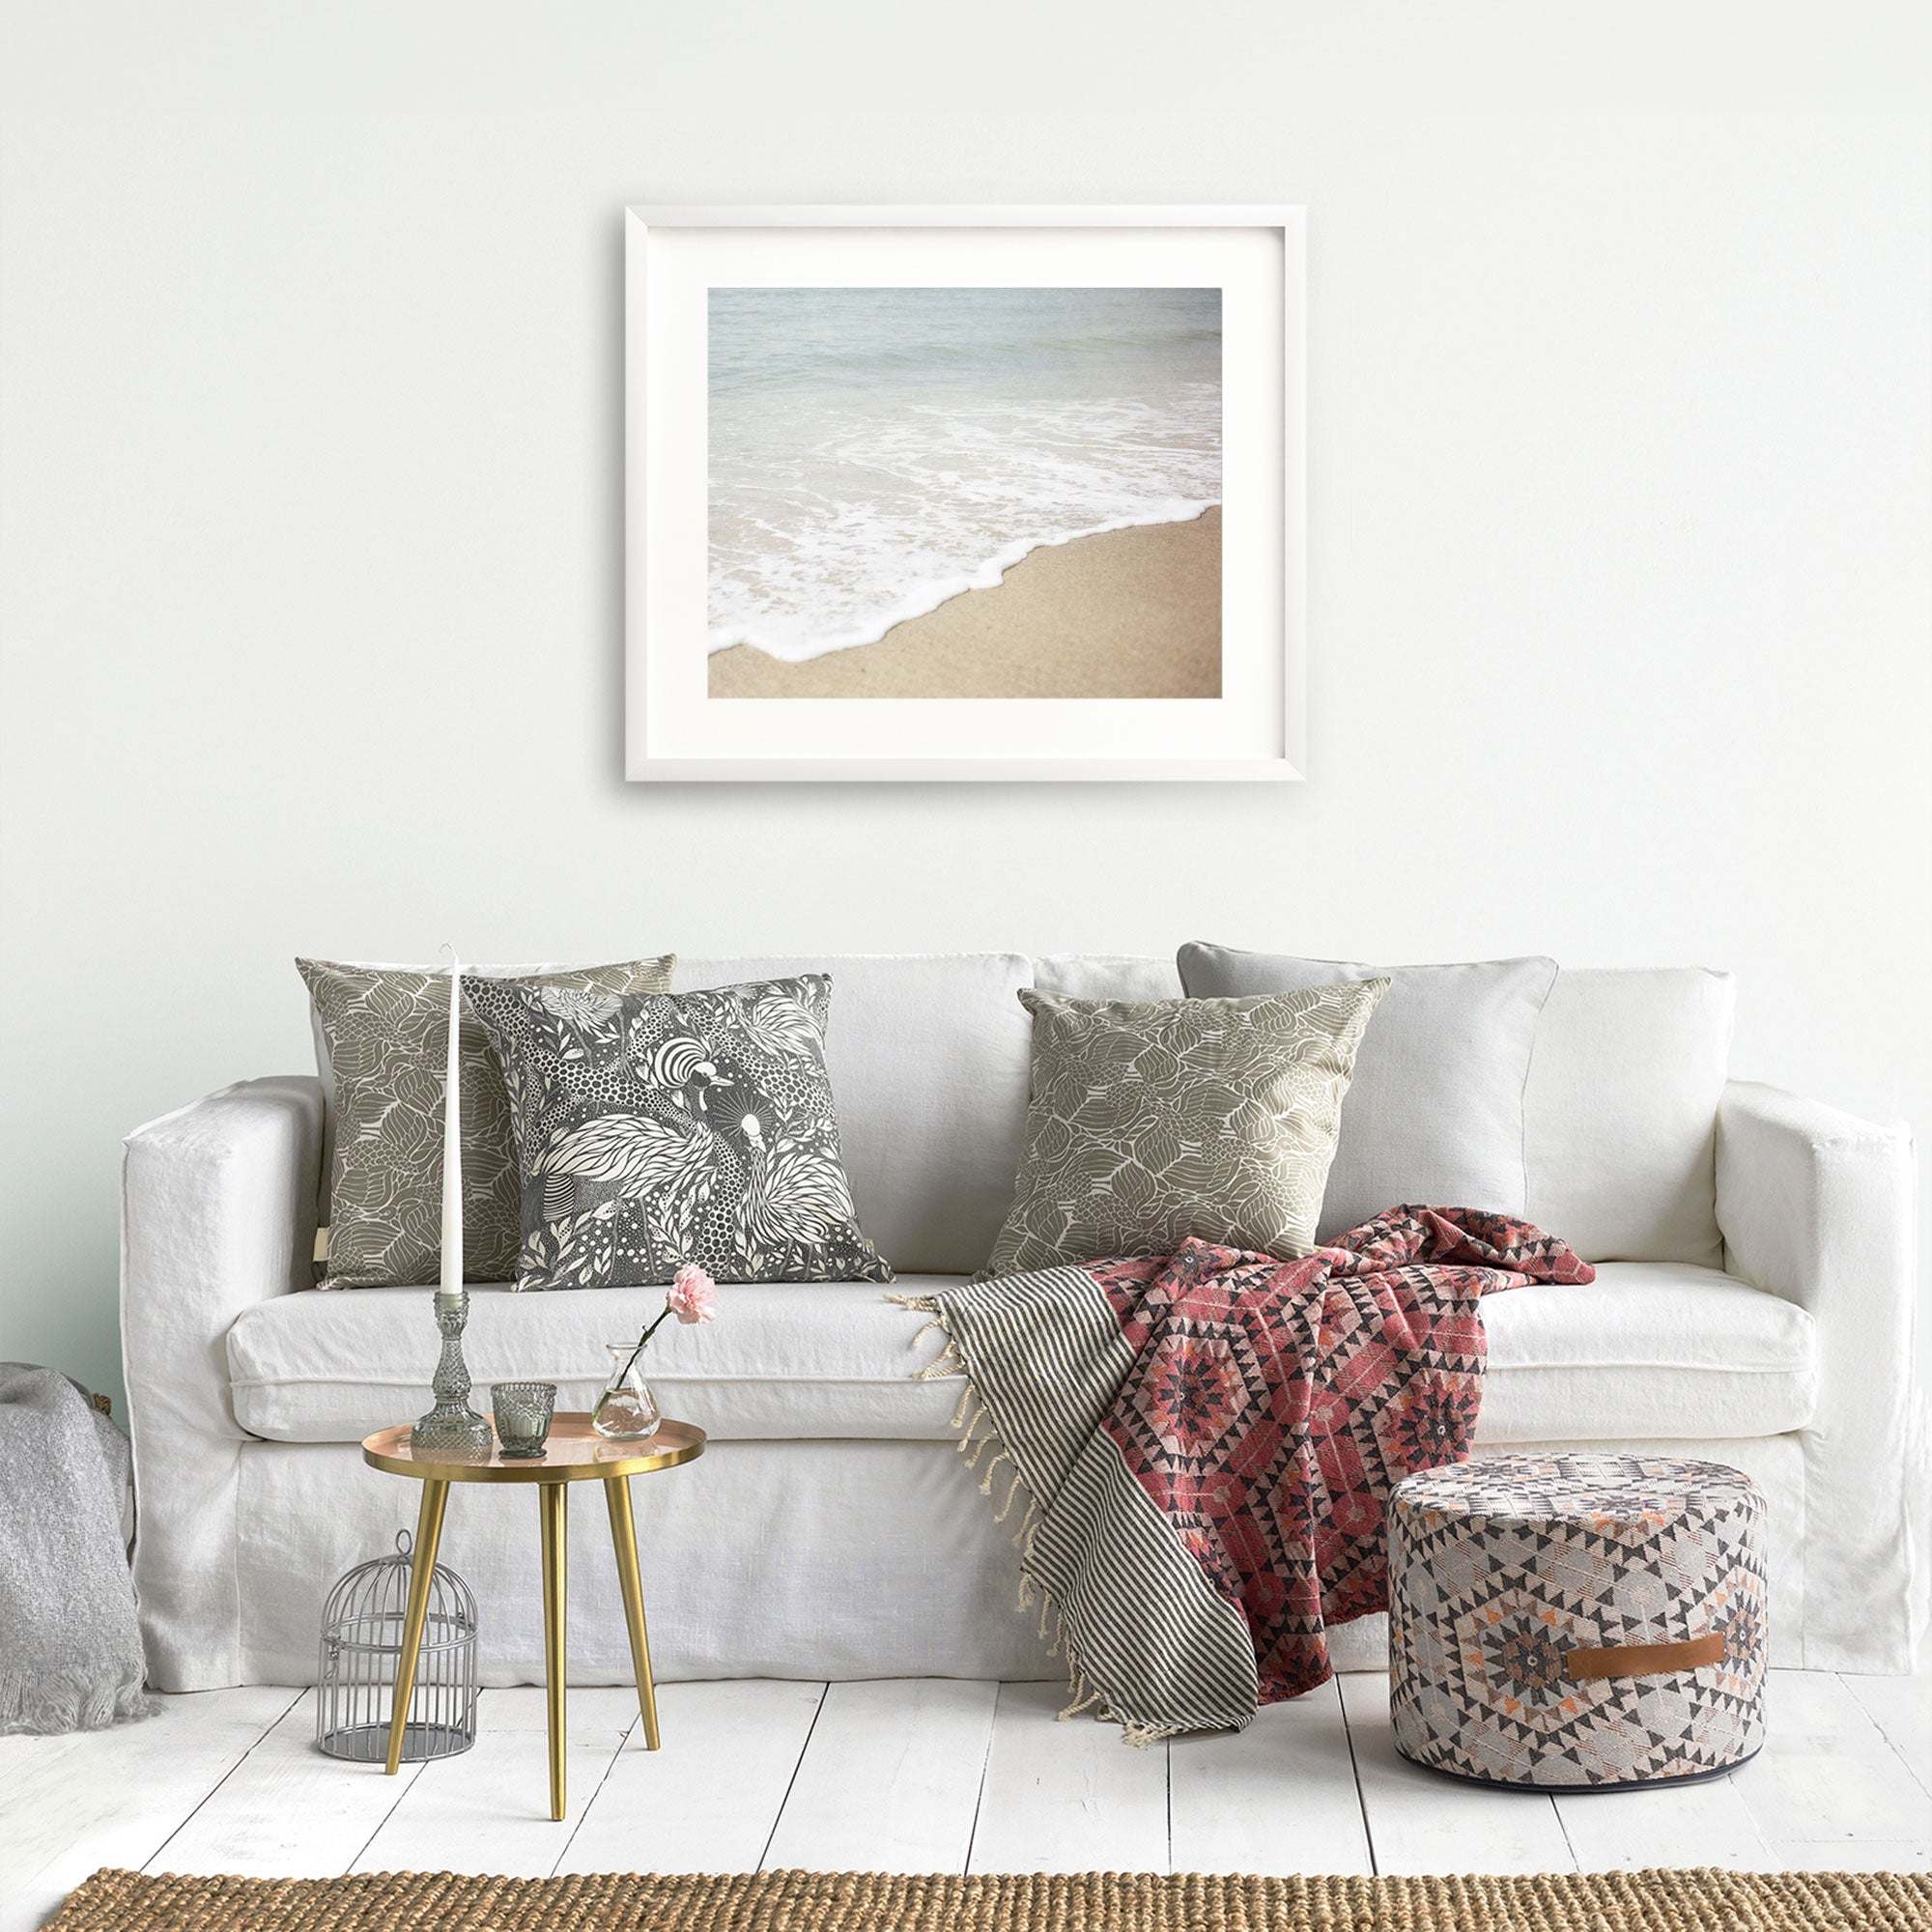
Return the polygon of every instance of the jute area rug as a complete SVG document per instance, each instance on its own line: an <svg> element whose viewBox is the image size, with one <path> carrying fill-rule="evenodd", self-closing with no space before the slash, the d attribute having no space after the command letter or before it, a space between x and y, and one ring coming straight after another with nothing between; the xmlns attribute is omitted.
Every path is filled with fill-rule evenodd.
<svg viewBox="0 0 1932 1932"><path fill-rule="evenodd" d="M1747 1874L1706 1869L1519 1877L1277 1878L1109 1874L957 1877L781 1871L753 1876L648 1877L603 1875L536 1880L406 1873L312 1880L153 1876L104 1869L72 1894L46 1932L1923 1932L1932 1927L1932 1874Z"/></svg>

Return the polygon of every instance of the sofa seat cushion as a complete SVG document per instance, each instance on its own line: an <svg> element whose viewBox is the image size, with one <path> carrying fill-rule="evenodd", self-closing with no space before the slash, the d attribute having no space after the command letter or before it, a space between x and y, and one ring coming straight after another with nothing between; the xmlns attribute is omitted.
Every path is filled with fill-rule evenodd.
<svg viewBox="0 0 1932 1932"><path fill-rule="evenodd" d="M1811 1321L1802 1308L1712 1270L1668 1264L1605 1264L1592 1286L1526 1288L1484 1302L1491 1359L1477 1441L1496 1444L1763 1436L1804 1427L1813 1410ZM724 1439L831 1438L940 1439L951 1435L959 1383L914 1378L938 1351L937 1338L871 1283L806 1285L724 1284L716 1323L690 1329L668 1322L651 1344L647 1373L667 1410ZM258 1436L286 1441L352 1441L423 1411L438 1350L426 1290L371 1288L351 1293L298 1292L248 1306L227 1336L232 1403L238 1424ZM629 1339L663 1304L663 1289L639 1288L532 1294L477 1287L465 1343L478 1408L487 1412L492 1379L554 1379L560 1408L588 1409L600 1388L605 1343ZM915 1294L959 1285L957 1276L901 1276L896 1291Z"/></svg>
<svg viewBox="0 0 1932 1932"><path fill-rule="evenodd" d="M900 1276L892 1290L875 1283L721 1284L715 1322L694 1328L667 1321L650 1343L642 1367L666 1412L727 1440L812 1437L933 1438L947 1435L958 1389L916 1379L918 1370L937 1352L935 1336L913 1340L923 1321L887 1298L957 1285L959 1276ZM367 1290L345 1293L306 1291L254 1304L231 1327L227 1349L237 1424L259 1436L288 1441L352 1441L424 1411L439 1347L427 1290ZM487 1414L491 1381L514 1379L554 1380L558 1410L591 1408L609 1365L605 1345L632 1340L665 1307L665 1288L644 1286L535 1293L473 1285L464 1349L473 1383L472 1406Z"/></svg>
<svg viewBox="0 0 1932 1932"><path fill-rule="evenodd" d="M1590 1285L1532 1287L1487 1297L1481 1305L1491 1353L1476 1440L1488 1444L1752 1437L1794 1431L1809 1423L1816 1403L1812 1317L1798 1305L1716 1270L1675 1263L1604 1263Z"/></svg>

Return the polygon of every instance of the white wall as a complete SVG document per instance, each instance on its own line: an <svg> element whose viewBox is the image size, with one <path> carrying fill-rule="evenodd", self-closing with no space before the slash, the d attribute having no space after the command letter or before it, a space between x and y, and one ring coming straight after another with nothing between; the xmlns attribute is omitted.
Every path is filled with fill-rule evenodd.
<svg viewBox="0 0 1932 1932"><path fill-rule="evenodd" d="M608 5L466 7L8 8L0 181L0 913L5 950L0 1349L114 1385L117 1138L127 1126L227 1079L306 1064L296 952L415 956L451 937L473 954L979 947L1165 949L1183 937L1419 960L1545 950L1572 962L1709 961L1742 976L1738 1067L1932 1129L1932 674L1929 123L1899 78L1927 74L1921 8L1854 42L1825 10L1219 6ZM627 200L1304 200L1310 208L1311 781L1297 788L633 788L620 781L620 209ZM1807 102L1913 111L1802 116Z"/></svg>

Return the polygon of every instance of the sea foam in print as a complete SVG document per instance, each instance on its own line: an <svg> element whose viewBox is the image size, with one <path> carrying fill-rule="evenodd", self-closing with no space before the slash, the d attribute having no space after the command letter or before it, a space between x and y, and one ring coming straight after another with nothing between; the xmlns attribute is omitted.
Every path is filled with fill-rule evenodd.
<svg viewBox="0 0 1932 1932"><path fill-rule="evenodd" d="M894 627L969 590L989 588L1031 552L1104 531L1193 520L1222 499L1221 291L1214 288L713 288L708 295L709 639L713 652L743 643L789 664L878 641Z"/></svg>

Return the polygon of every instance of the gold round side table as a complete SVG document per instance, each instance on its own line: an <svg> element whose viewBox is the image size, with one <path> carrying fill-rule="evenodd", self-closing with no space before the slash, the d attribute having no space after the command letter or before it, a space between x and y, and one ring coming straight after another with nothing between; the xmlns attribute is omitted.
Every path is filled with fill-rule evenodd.
<svg viewBox="0 0 1932 1932"><path fill-rule="evenodd" d="M705 1449L706 1433L693 1425L666 1419L652 1436L632 1440L606 1439L593 1430L588 1412L555 1414L542 1458L506 1458L497 1449L484 1462L457 1463L417 1454L412 1448L410 1424L381 1431L363 1440L364 1461L375 1468L423 1483L390 1728L385 1771L398 1772L444 1511L450 1483L535 1484L541 1529L551 1817L560 1821L565 1816L567 1484L594 1479L603 1482L622 1594L646 1749L658 1749L660 1737L628 1478L691 1463Z"/></svg>

